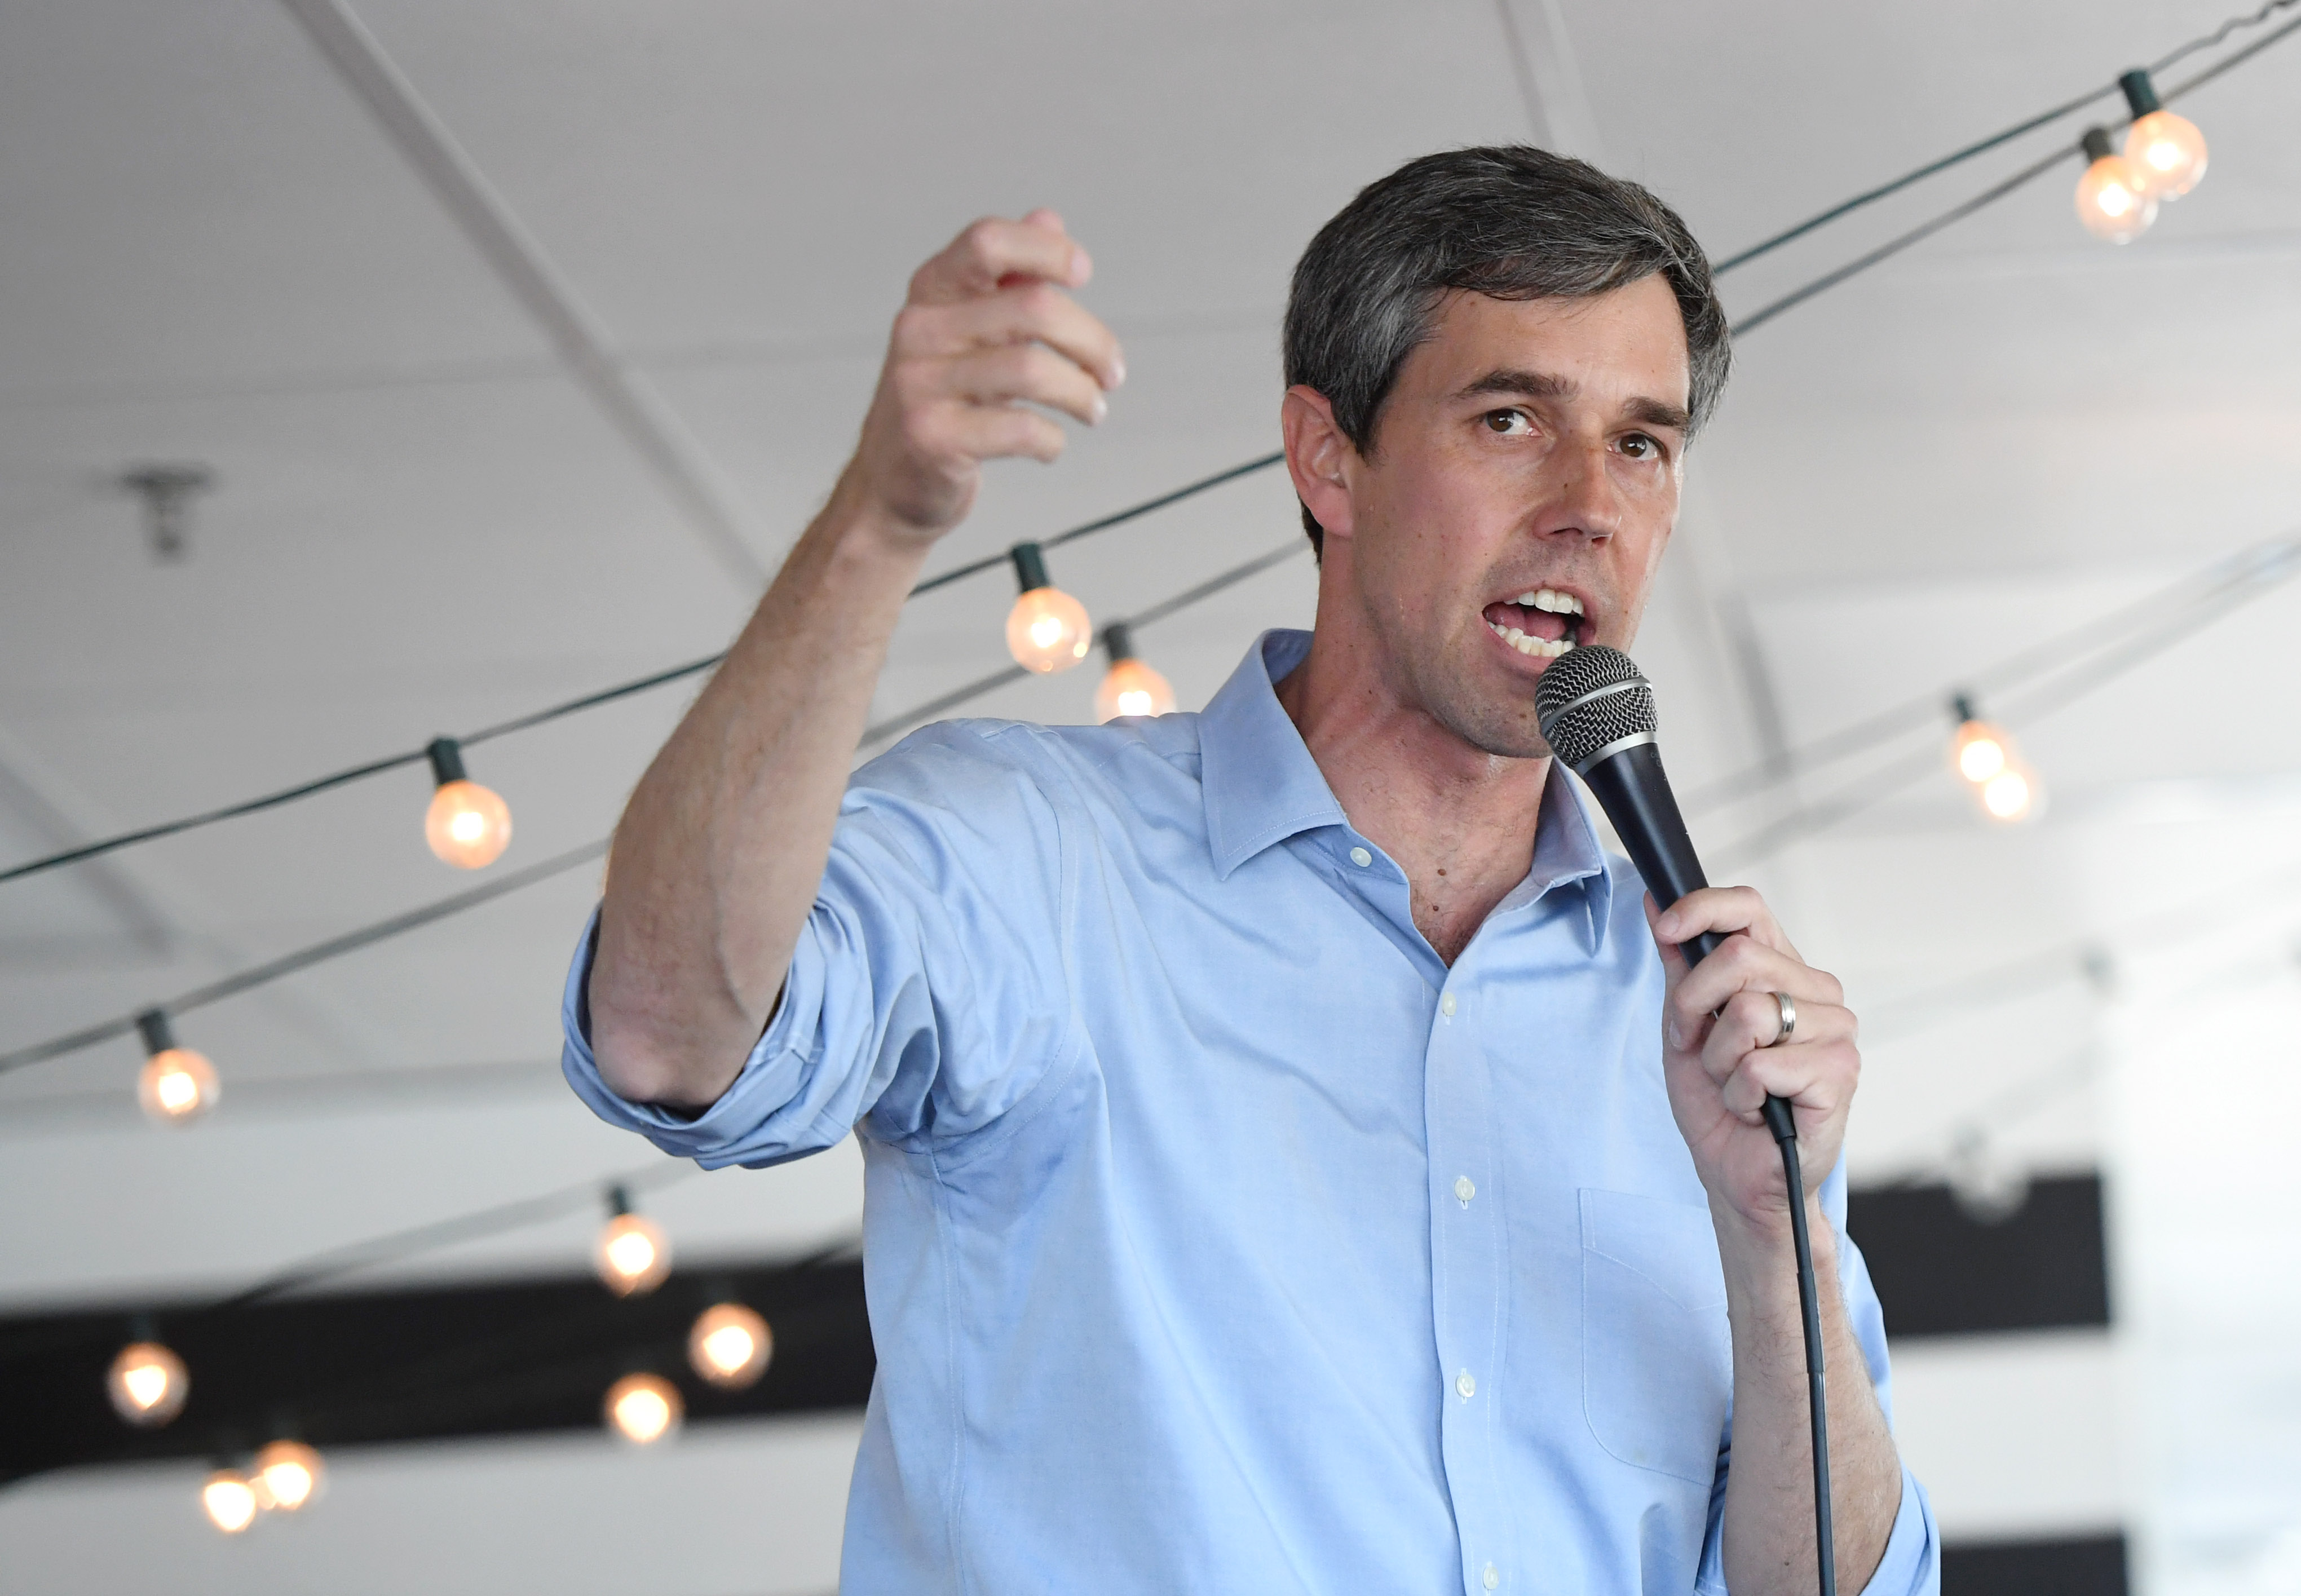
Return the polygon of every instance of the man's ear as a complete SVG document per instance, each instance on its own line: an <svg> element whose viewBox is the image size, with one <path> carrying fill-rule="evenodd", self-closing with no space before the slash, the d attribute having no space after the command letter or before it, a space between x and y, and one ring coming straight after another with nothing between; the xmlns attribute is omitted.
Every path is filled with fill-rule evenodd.
<svg viewBox="0 0 2301 1596"><path fill-rule="evenodd" d="M1282 402L1282 426L1288 469L1298 496L1329 537L1350 537L1353 529L1350 487L1351 474L1360 463L1357 449L1335 422L1331 404L1325 396L1306 385L1297 385L1288 389Z"/></svg>

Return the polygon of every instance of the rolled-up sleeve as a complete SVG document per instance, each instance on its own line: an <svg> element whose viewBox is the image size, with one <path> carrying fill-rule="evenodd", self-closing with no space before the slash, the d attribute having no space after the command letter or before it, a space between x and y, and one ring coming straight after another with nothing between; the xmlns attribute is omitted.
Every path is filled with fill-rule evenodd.
<svg viewBox="0 0 2301 1596"><path fill-rule="evenodd" d="M1880 1407L1890 1428L1894 1416L1890 1365L1883 1309L1858 1245L1846 1234L1847 1177L1842 1157L1820 1191L1825 1214L1837 1233L1841 1290L1851 1324L1863 1354ZM1925 1489L1904 1465L1899 1510L1885 1551L1865 1590L1866 1596L1938 1596L1940 1586L1940 1541Z"/></svg>
<svg viewBox="0 0 2301 1596"><path fill-rule="evenodd" d="M699 1115L628 1100L604 1084L592 1051L585 997L596 938L597 911L573 960L563 1000L564 1071L575 1093L607 1122L639 1132L664 1151L710 1166L773 1165L832 1146L855 1129L899 1146L925 1149L984 1128L1032 1091L1063 1052L1074 1029L1062 909L1071 875L1059 818L1027 767L1029 727L954 722L925 730L857 773L845 797L817 898L799 938L775 1014L726 1092Z"/></svg>
<svg viewBox="0 0 2301 1596"><path fill-rule="evenodd" d="M1888 1426L1893 1420L1890 1366L1882 1307L1859 1249L1846 1234L1847 1181L1842 1157L1820 1191L1823 1212L1836 1233L1842 1299ZM1940 1542L1929 1500L1921 1485L1904 1465L1898 1512L1881 1559L1863 1589L1864 1596L1938 1596L1940 1586ZM1728 1463L1723 1459L1713 1489L1708 1536L1696 1586L1698 1596L1726 1596L1722 1556L1723 1512Z"/></svg>

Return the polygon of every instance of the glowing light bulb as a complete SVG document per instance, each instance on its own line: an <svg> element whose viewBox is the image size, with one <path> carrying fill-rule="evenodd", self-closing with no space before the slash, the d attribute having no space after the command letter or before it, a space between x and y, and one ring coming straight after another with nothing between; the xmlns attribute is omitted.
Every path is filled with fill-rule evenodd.
<svg viewBox="0 0 2301 1596"><path fill-rule="evenodd" d="M1114 623L1103 629L1102 640L1111 664L1097 690L1094 704L1097 721L1106 723L1119 716L1158 715L1173 712L1176 704L1171 687L1161 674L1134 656L1129 627L1124 623Z"/></svg>
<svg viewBox="0 0 2301 1596"><path fill-rule="evenodd" d="M2010 823L2033 817L2038 811L2041 793L2034 777L2019 766L2009 765L1979 787L1983 809L1994 819Z"/></svg>
<svg viewBox="0 0 2301 1596"><path fill-rule="evenodd" d="M1069 668L1085 658L1092 641L1092 625L1086 611L1076 598L1050 585L1039 544L1025 542L1010 550L1021 590L1006 623L1006 639L1011 654L1017 663L1039 673L1050 673Z"/></svg>
<svg viewBox="0 0 2301 1596"><path fill-rule="evenodd" d="M188 1376L184 1364L172 1349L154 1341L140 1340L121 1349L107 1370L106 1390L113 1406L126 1422L140 1427L155 1428L168 1424L181 1411L188 1394Z"/></svg>
<svg viewBox="0 0 2301 1596"><path fill-rule="evenodd" d="M260 1507L256 1493L248 1479L233 1470L219 1470L210 1475L202 1487L201 1502L205 1514L217 1529L230 1535L245 1531L255 1519Z"/></svg>
<svg viewBox="0 0 2301 1596"><path fill-rule="evenodd" d="M2105 131L2096 127L2087 131L2082 146L2091 160L2075 191L2076 212L2082 224L2095 236L2117 244L2128 243L2147 230L2156 218L2157 201L2138 167L2111 148Z"/></svg>
<svg viewBox="0 0 2301 1596"><path fill-rule="evenodd" d="M611 1217L599 1234L595 1249L595 1263L602 1282L619 1296L642 1295L655 1289L667 1277L671 1266L671 1249L661 1228L631 1211L627 1193L619 1186L607 1193Z"/></svg>
<svg viewBox="0 0 2301 1596"><path fill-rule="evenodd" d="M2177 199L2193 188L2205 173L2209 153L2202 133L2187 120L2163 109L2146 71L2137 70L2124 74L2120 80L2134 120L2125 140L2123 154L2152 197L2163 200Z"/></svg>
<svg viewBox="0 0 2301 1596"><path fill-rule="evenodd" d="M319 1492L325 1474L320 1455L314 1449L296 1441L280 1440L270 1443L256 1455L255 1474L251 1482L261 1508L293 1513L315 1498Z"/></svg>
<svg viewBox="0 0 2301 1596"><path fill-rule="evenodd" d="M2194 188L2207 170L2208 150L2201 132L2184 118L2162 110L2138 121L2129 132L2122 153L2142 177L2154 197L2167 200L2179 198Z"/></svg>
<svg viewBox="0 0 2301 1596"><path fill-rule="evenodd" d="M427 750L438 785L424 819L426 840L432 852L444 862L465 869L481 869L499 857L511 837L511 819L507 805L496 792L466 778L458 745L452 738L435 739Z"/></svg>
<svg viewBox="0 0 2301 1596"><path fill-rule="evenodd" d="M181 1125L199 1117L213 1107L221 1090L215 1070L208 1059L195 1050L172 1047L150 1057L138 1077L138 1102L146 1115L159 1123Z"/></svg>
<svg viewBox="0 0 2301 1596"><path fill-rule="evenodd" d="M654 1374L634 1374L619 1380L608 1390L604 1407L607 1424L622 1438L635 1445L649 1445L676 1430L683 1419L683 1401L675 1385Z"/></svg>
<svg viewBox="0 0 2301 1596"><path fill-rule="evenodd" d="M165 1011L152 1008L138 1015L136 1022L147 1052L147 1060L138 1078L138 1099L144 1113L155 1122L183 1125L212 1109L220 1095L220 1083L213 1065L199 1052L177 1046Z"/></svg>
<svg viewBox="0 0 2301 1596"><path fill-rule="evenodd" d="M2012 758L2012 740L2002 729L1979 718L1969 699L1961 696L1952 701L1958 723L1952 747L1952 762L1961 777L1970 783L1983 784L2006 768Z"/></svg>
<svg viewBox="0 0 2301 1596"><path fill-rule="evenodd" d="M724 1302L705 1310L694 1322L688 1341L689 1360L698 1375L713 1384L730 1389L746 1388L759 1380L773 1356L773 1332L760 1315L740 1303Z"/></svg>

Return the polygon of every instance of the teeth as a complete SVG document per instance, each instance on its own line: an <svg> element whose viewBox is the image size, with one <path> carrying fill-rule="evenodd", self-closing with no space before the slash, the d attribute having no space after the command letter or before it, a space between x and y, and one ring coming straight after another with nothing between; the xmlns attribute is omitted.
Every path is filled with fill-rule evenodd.
<svg viewBox="0 0 2301 1596"><path fill-rule="evenodd" d="M1520 595L1511 602L1519 606L1551 613L1585 614L1583 603L1572 595L1544 588Z"/></svg>
<svg viewBox="0 0 2301 1596"><path fill-rule="evenodd" d="M1488 622L1489 628L1497 637L1522 654L1536 657L1555 657L1571 650L1576 646L1570 639L1560 639L1551 642L1526 633L1520 629Z"/></svg>

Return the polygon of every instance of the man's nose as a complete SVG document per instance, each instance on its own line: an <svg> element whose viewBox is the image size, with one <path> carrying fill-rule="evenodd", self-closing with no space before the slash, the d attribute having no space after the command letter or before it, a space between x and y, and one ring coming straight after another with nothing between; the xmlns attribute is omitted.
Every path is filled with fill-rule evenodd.
<svg viewBox="0 0 2301 1596"><path fill-rule="evenodd" d="M1557 457L1563 475L1558 485L1560 518L1553 525L1553 534L1578 534L1594 543L1614 536L1620 524L1620 499L1610 468L1609 449L1602 440L1561 450Z"/></svg>

